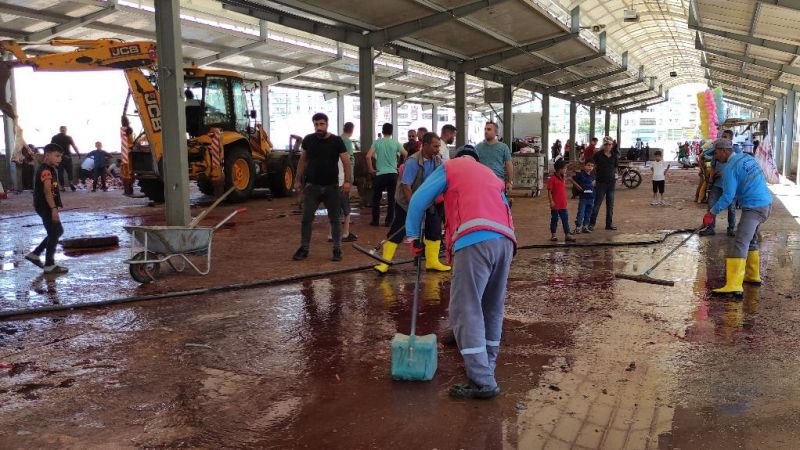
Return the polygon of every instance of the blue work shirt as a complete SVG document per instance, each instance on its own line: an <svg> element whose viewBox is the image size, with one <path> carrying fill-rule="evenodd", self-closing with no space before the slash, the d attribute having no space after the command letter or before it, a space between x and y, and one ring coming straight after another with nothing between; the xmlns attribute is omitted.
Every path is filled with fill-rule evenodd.
<svg viewBox="0 0 800 450"><path fill-rule="evenodd" d="M505 163L511 160L512 156L510 148L505 143L501 142L494 144L489 144L484 141L475 146L475 150L480 160L480 163L491 169L501 181L505 181Z"/></svg>
<svg viewBox="0 0 800 450"><path fill-rule="evenodd" d="M419 169L419 165L413 159L409 159L404 165L403 173L401 183L410 187L414 185ZM427 178L434 170L434 159L429 159L427 160L423 160L423 180Z"/></svg>
<svg viewBox="0 0 800 450"><path fill-rule="evenodd" d="M428 176L423 183L412 196L407 213L406 224L406 235L409 240L418 238L420 234L420 226L426 210L434 201L437 197L445 192L447 188L446 173L445 165L441 165ZM485 241L506 237L502 234L488 230L482 230L469 233L458 238L453 247L454 252L466 247ZM509 207L504 193L502 193L503 200L507 207Z"/></svg>
<svg viewBox="0 0 800 450"><path fill-rule="evenodd" d="M723 187L723 177L722 175L727 164L728 163L724 163L717 161L712 162L714 169L714 173L719 175L714 179L713 186L721 188Z"/></svg>
<svg viewBox="0 0 800 450"><path fill-rule="evenodd" d="M710 211L714 216L727 209L735 198L742 208L758 208L772 205L772 197L768 187L762 170L756 159L749 154L733 154L728 160L723 174L722 195L712 207Z"/></svg>

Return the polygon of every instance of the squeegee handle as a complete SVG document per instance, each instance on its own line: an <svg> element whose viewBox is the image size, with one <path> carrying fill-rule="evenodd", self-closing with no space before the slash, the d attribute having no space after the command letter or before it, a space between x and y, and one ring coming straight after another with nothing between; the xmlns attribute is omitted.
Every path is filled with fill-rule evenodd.
<svg viewBox="0 0 800 450"><path fill-rule="evenodd" d="M418 310L419 294L421 286L422 272L422 257L420 256L415 257L416 271L416 278L414 287L414 291L412 307L411 327L410 334L412 340L415 335L416 331L417 314ZM420 229L420 238L424 240L424 229L425 219L423 214L423 218Z"/></svg>
<svg viewBox="0 0 800 450"><path fill-rule="evenodd" d="M704 229L706 227L701 227L694 230L680 243L659 260L650 268L644 272L644 275L647 276L653 271L664 261L676 251L680 248L691 238L697 233Z"/></svg>

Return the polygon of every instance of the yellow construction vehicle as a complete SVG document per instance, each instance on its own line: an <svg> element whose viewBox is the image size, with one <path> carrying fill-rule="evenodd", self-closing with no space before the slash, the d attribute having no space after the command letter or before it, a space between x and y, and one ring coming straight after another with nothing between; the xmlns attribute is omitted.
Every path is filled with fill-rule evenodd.
<svg viewBox="0 0 800 450"><path fill-rule="evenodd" d="M250 196L254 188L269 187L274 195L288 195L291 191L299 155L299 141L288 151L273 151L273 146L261 123L256 122L252 99L246 95L258 88L256 82L247 82L237 72L189 67L184 70L189 169L190 179L195 180L203 194L218 195L232 187L236 188L228 197L228 201L243 201ZM30 66L36 71L86 71L123 70L130 88L122 115L121 140L121 175L130 190L135 179L144 194L155 201L163 201L162 155L169 150L163 148L160 96L158 91L156 45L151 41L123 41L116 39L91 40L51 40L48 45L76 47L73 51L28 56L17 41L0 41L0 50L12 53L17 60L0 62L0 87L4 86L10 70L16 66ZM136 135L128 122L129 105L131 98L144 129ZM5 98L0 98L0 111L13 110Z"/></svg>

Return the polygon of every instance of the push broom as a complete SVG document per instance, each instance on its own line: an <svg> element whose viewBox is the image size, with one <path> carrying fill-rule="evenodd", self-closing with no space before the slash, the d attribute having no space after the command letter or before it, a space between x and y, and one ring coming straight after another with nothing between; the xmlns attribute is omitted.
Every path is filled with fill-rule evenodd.
<svg viewBox="0 0 800 450"><path fill-rule="evenodd" d="M430 334L423 336L416 336L416 325L420 288L422 276L422 257L418 255L415 259L416 267L416 279L414 287L410 335L396 333L391 343L392 357L391 375L394 380L421 381L427 381L432 379L437 369L437 338L435 334ZM419 235L424 237L424 218Z"/></svg>
<svg viewBox="0 0 800 450"><path fill-rule="evenodd" d="M384 258L378 253L382 248L385 243L397 235L405 230L405 226L402 227L370 249L368 249L358 244L354 243L352 245L353 248L366 255L384 264L391 266L395 263Z"/></svg>
<svg viewBox="0 0 800 450"><path fill-rule="evenodd" d="M693 236L705 228L706 227L701 227L694 230L679 244L644 272L638 275L619 273L614 274L615 278L627 279L638 282L669 286L674 286L674 281L655 278L651 277L650 275L658 266L686 243Z"/></svg>

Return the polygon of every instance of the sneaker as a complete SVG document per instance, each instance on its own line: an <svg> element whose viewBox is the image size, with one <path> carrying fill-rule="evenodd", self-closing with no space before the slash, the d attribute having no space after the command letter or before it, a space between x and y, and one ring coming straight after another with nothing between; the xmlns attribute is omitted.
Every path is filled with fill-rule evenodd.
<svg viewBox="0 0 800 450"><path fill-rule="evenodd" d="M358 240L358 236L352 233L349 233L348 235L342 238L342 241L345 242L353 242Z"/></svg>
<svg viewBox="0 0 800 450"><path fill-rule="evenodd" d="M24 258L40 268L44 268L44 266L41 260L39 255L33 252L26 254Z"/></svg>
<svg viewBox="0 0 800 450"><path fill-rule="evenodd" d="M331 260L337 262L342 260L342 252L341 248L334 248L333 250L333 254Z"/></svg>
<svg viewBox="0 0 800 450"><path fill-rule="evenodd" d="M614 231L618 229L616 226L612 225L609 225L604 228L607 230L609 230Z"/></svg>
<svg viewBox="0 0 800 450"><path fill-rule="evenodd" d="M585 233L587 234L592 233L592 232L591 228L584 226L581 231L583 232L581 233Z"/></svg>
<svg viewBox="0 0 800 450"><path fill-rule="evenodd" d="M594 227L593 225L589 225L587 229L589 233L590 233L594 231Z"/></svg>
<svg viewBox="0 0 800 450"><path fill-rule="evenodd" d="M51 274L64 274L68 272L68 268L58 265L53 265L49 266L45 266L43 267L44 273Z"/></svg>
<svg viewBox="0 0 800 450"><path fill-rule="evenodd" d="M488 386L480 386L471 381L467 384L458 384L451 386L448 392L451 397L462 399L490 399L500 395L500 390L499 386L490 387Z"/></svg>
<svg viewBox="0 0 800 450"><path fill-rule="evenodd" d="M728 228L727 231L727 236L731 237L735 237L736 236L736 232L734 228Z"/></svg>
<svg viewBox="0 0 800 450"><path fill-rule="evenodd" d="M650 205L653 206L659 205L659 202L656 200L654 199L650 201Z"/></svg>
<svg viewBox="0 0 800 450"><path fill-rule="evenodd" d="M571 231L570 234L575 235L580 233L581 232L581 228L576 226L576 228Z"/></svg>
<svg viewBox="0 0 800 450"><path fill-rule="evenodd" d="M307 248L300 247L298 249L293 256L293 260L298 261L303 260L307 258L309 254L309 252Z"/></svg>

